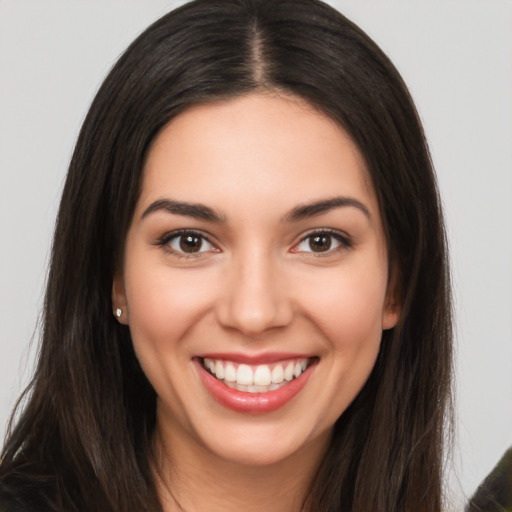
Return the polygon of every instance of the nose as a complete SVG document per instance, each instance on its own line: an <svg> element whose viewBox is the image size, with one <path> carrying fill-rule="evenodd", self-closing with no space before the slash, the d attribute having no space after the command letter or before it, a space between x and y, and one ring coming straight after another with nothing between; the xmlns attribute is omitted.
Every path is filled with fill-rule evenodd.
<svg viewBox="0 0 512 512"><path fill-rule="evenodd" d="M266 255L253 251L249 256L238 258L232 262L225 276L225 281L223 297L217 304L217 319L225 327L235 329L250 337L255 337L270 329L288 326L293 319L293 305L290 299L290 290L286 283L286 278L276 262Z"/></svg>

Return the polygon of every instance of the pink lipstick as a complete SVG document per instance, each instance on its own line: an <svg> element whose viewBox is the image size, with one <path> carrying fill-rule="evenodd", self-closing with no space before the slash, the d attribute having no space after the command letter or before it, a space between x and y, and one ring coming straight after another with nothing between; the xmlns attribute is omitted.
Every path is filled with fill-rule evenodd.
<svg viewBox="0 0 512 512"><path fill-rule="evenodd" d="M316 365L318 358L292 354L268 354L256 357L223 353L225 354L209 354L195 359L200 377L207 390L217 402L226 407L237 412L253 414L261 414L274 411L282 407L295 397L305 386Z"/></svg>

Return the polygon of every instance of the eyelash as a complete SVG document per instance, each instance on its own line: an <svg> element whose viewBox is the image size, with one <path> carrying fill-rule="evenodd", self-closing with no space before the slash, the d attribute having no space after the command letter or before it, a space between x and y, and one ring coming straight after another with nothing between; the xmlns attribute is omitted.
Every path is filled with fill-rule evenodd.
<svg viewBox="0 0 512 512"><path fill-rule="evenodd" d="M316 252L312 250L310 251L303 251L318 257L326 257L334 254L344 249L349 249L353 247L353 243L350 237L346 234L337 230L327 229L316 229L302 237L298 244L295 245L294 248L299 246L303 243L314 238L314 237L327 236L339 243L339 246L334 248L329 248L328 250ZM293 252L300 252L302 251L293 250Z"/></svg>
<svg viewBox="0 0 512 512"><path fill-rule="evenodd" d="M204 233L188 229L184 229L180 230L174 231L165 234L158 240L156 244L169 252L174 256L180 258L193 258L201 256L206 251L186 253L187 252L181 252L171 247L170 242L186 235L196 237L201 240L201 246L205 240L209 244L214 247L214 245Z"/></svg>
<svg viewBox="0 0 512 512"><path fill-rule="evenodd" d="M341 232L330 229L316 229L302 237L298 243L294 245L292 252L296 253L301 252L313 254L316 257L326 257L344 249L349 249L353 247L353 243L349 236ZM181 252L171 247L169 243L186 235L196 237L201 240L201 244L200 249L205 240L210 246L216 247L204 233L188 229L181 230L173 231L165 234L157 241L155 245L160 246L169 252L174 256L180 258L194 258L199 257L207 251L193 252ZM327 236L339 243L339 247L329 248L325 251L299 251L295 248L316 236ZM214 252L220 252L217 248Z"/></svg>

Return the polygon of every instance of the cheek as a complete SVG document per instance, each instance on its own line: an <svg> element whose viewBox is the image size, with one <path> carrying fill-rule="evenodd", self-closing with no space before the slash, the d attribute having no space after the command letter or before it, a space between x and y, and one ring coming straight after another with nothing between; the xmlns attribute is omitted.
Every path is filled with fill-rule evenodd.
<svg viewBox="0 0 512 512"><path fill-rule="evenodd" d="M364 278L359 273L349 273L323 280L323 286L315 288L316 292L310 294L309 309L311 318L321 332L323 340L323 365L322 379L323 389L332 390L323 397L325 404L325 415L322 420L327 425L331 425L339 418L362 389L372 371L379 353L382 334L382 312L385 299L386 281L379 272L367 272Z"/></svg>
<svg viewBox="0 0 512 512"><path fill-rule="evenodd" d="M366 266L359 270L355 268L348 268L338 271L327 272L322 276L317 275L315 282L305 283L310 293L298 292L307 298L307 308L316 323L324 332L327 338L337 345L339 349L348 346L375 342L380 340L382 329L382 319L386 294L387 274L384 266L375 264Z"/></svg>
<svg viewBox="0 0 512 512"><path fill-rule="evenodd" d="M148 266L145 270L126 274L126 284L130 322L134 343L139 336L147 340L162 341L163 343L176 342L186 334L187 330L197 323L204 312L215 288L213 281L207 275L200 272L174 272L170 269L163 267L153 270Z"/></svg>
<svg viewBox="0 0 512 512"><path fill-rule="evenodd" d="M367 288L357 287L350 292L346 289L338 294L338 300L324 304L324 322L321 327L326 338L329 342L329 347L332 352L332 361L336 368L334 376L355 395L363 385L372 370L379 351L382 334L382 304L379 293L364 293L368 292L377 292L371 287Z"/></svg>
<svg viewBox="0 0 512 512"><path fill-rule="evenodd" d="M136 251L132 251L125 263L125 286L129 315L129 327L135 352L142 367L158 396L165 397L165 402L173 407L176 416L181 415L185 408L182 398L187 395L180 389L181 381L185 381L190 371L190 354L184 339L208 309L206 304L215 288L207 277L199 272L176 271L161 264L149 264L147 257L143 260L136 258Z"/></svg>

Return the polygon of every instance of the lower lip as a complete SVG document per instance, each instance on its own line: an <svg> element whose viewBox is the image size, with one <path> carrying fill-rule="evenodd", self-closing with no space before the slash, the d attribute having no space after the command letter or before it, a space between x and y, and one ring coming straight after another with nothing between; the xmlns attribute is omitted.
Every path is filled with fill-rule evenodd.
<svg viewBox="0 0 512 512"><path fill-rule="evenodd" d="M315 365L314 363L310 364L306 370L298 377L278 389L262 393L252 393L244 392L228 387L205 370L201 362L197 361L199 369L199 374L204 385L209 392L217 402L233 411L252 414L262 414L274 411L282 407L290 401L303 389L309 378Z"/></svg>

